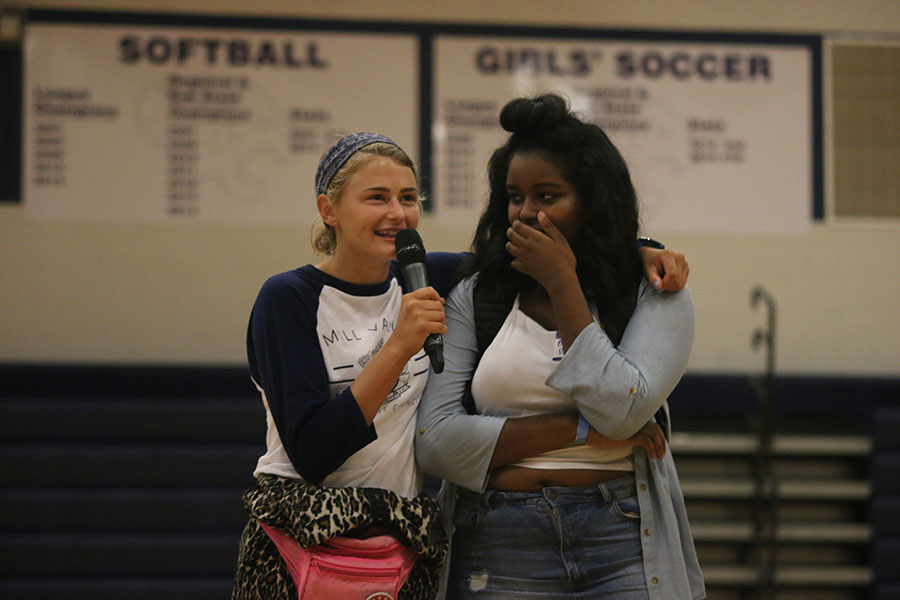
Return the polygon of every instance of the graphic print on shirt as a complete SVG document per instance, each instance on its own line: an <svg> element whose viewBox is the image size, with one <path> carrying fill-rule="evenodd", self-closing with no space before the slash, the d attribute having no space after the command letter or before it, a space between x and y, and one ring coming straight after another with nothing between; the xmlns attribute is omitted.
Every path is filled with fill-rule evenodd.
<svg viewBox="0 0 900 600"><path fill-rule="evenodd" d="M410 374L408 364L404 367L393 388L386 398L378 412L384 411L390 403L397 399L406 391L410 389ZM360 357L357 362L361 370L365 367L375 354L380 350L384 343L381 339L375 348L370 352Z"/></svg>
<svg viewBox="0 0 900 600"><path fill-rule="evenodd" d="M402 293L395 279L384 294L369 296L352 295L332 287L327 286L322 289L318 306L317 324L320 346L329 376L329 385L332 398L338 395L355 380L377 352L381 349L395 328L395 317L398 313L402 299ZM415 405L421 391L416 383L421 378L423 386L428 367L427 360L418 368L420 360L426 357L423 351L415 357L406 365L380 408L378 413L397 410L408 402L399 402L412 391L418 390L412 403Z"/></svg>
<svg viewBox="0 0 900 600"><path fill-rule="evenodd" d="M322 333L322 341L327 349L330 345L344 341L351 342L358 342L362 341L366 338L360 336L360 332L353 328L347 329L332 329L326 333ZM381 319L380 328L377 320L373 327L367 327L365 331L375 332L382 331L388 331L392 332L394 329L394 321L386 319ZM363 333L364 336L368 334Z"/></svg>

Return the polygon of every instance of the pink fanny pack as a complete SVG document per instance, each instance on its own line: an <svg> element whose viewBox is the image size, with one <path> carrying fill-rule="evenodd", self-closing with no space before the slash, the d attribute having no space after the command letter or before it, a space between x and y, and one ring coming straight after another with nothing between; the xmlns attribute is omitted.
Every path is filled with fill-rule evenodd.
<svg viewBox="0 0 900 600"><path fill-rule="evenodd" d="M303 549L296 540L281 531L260 522L261 526L276 545L294 580L301 600L395 600L417 559L417 554L390 535L379 535L363 539L337 536L308 549Z"/></svg>

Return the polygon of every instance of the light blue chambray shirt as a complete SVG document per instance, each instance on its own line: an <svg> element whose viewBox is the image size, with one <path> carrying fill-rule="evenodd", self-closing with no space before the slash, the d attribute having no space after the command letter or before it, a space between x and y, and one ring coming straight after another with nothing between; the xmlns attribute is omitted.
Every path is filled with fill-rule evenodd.
<svg viewBox="0 0 900 600"><path fill-rule="evenodd" d="M655 292L645 279L641 285L637 305L618 347L614 346L597 322L583 329L545 383L573 398L580 412L599 433L614 439L628 439L650 420L683 376L693 342L694 320L692 296L687 288L675 293ZM461 402L467 381L471 380L476 366L477 350L474 317L473 292L477 276L464 279L449 295L445 304L448 332L444 337L445 368L442 374L431 372L418 412L415 448L417 462L424 471L446 480L440 494L447 532L452 535L452 521L457 485L483 493L490 475L488 466L506 417L467 414ZM651 600L676 600L705 598L705 588L693 541L675 466L669 451L662 460L649 460L642 448L634 448L634 472L641 515L641 537L645 576Z"/></svg>

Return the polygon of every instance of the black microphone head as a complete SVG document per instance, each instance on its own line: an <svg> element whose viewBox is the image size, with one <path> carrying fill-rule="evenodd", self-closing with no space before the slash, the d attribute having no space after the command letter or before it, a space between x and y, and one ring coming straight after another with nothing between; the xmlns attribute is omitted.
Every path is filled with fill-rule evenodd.
<svg viewBox="0 0 900 600"><path fill-rule="evenodd" d="M404 267L410 264L425 261L425 252L423 243L421 237L415 229L409 228L398 232L395 238L395 248L398 262Z"/></svg>

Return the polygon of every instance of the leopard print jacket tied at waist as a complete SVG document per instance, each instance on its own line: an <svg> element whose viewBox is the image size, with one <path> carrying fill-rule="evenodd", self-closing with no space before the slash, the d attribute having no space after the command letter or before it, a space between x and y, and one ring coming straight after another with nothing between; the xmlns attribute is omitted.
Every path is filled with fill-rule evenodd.
<svg viewBox="0 0 900 600"><path fill-rule="evenodd" d="M441 567L448 553L449 542L442 525L438 503L424 492L415 498L405 498L389 490L374 488L347 488L320 487L295 479L263 474L258 476L258 484L243 495L244 504L251 517L278 529L296 539L301 547L308 548L333 537L375 527L389 533L418 554L416 569L420 578L436 591Z"/></svg>

